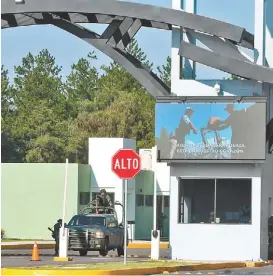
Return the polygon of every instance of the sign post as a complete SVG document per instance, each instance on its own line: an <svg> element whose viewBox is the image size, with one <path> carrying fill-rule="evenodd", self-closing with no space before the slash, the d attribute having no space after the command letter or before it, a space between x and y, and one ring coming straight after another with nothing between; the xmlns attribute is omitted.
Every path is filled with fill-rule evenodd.
<svg viewBox="0 0 273 276"><path fill-rule="evenodd" d="M124 201L124 256L124 263L126 266L127 258L127 241L128 237L127 232L127 224L128 226L127 219L127 208L128 186L128 179L133 179L139 172L141 168L141 161L140 157L134 150L130 149L121 149L115 153L112 158L112 165L111 163L112 170L119 178L124 180L124 194L125 192Z"/></svg>
<svg viewBox="0 0 273 276"><path fill-rule="evenodd" d="M125 208L124 213L125 220L124 218L124 230L125 228L124 237L125 242L124 253L124 263L126 266L127 256L127 238L128 240L127 233L127 227L128 229L127 224L127 193L128 185L128 181L129 180L125 179L125 188L124 186L125 190L124 203Z"/></svg>

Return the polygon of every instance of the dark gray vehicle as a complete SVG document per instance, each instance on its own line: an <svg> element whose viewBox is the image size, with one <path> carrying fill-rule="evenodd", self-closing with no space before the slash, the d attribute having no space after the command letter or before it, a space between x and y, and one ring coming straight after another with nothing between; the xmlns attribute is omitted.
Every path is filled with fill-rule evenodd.
<svg viewBox="0 0 273 276"><path fill-rule="evenodd" d="M68 250L79 251L80 256L86 256L89 251L99 251L100 256L106 256L109 250L113 250L117 249L118 256L124 255L124 229L123 224L118 224L117 216L115 211L113 208L109 208L99 207L100 213L97 212L98 208L96 207L88 207L84 209L82 214L74 215L66 227L69 229L69 237ZM86 209L90 209L90 211L86 213ZM127 240L127 246L128 244L128 238Z"/></svg>

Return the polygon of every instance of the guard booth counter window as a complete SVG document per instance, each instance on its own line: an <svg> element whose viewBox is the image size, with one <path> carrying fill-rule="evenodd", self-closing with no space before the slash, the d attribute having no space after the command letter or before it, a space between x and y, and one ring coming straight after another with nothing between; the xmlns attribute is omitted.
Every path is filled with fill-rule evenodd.
<svg viewBox="0 0 273 276"><path fill-rule="evenodd" d="M205 223L228 224L251 224L251 179L180 179L179 184L178 209L178 223Z"/></svg>

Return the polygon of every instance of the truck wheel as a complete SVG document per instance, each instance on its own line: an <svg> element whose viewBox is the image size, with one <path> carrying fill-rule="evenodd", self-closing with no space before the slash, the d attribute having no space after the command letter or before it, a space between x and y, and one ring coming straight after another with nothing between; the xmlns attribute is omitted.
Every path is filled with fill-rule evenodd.
<svg viewBox="0 0 273 276"><path fill-rule="evenodd" d="M80 250L79 252L80 256L86 256L88 252L87 250Z"/></svg>
<svg viewBox="0 0 273 276"><path fill-rule="evenodd" d="M108 247L109 241L107 237L105 239L105 244L104 249L100 250L99 249L99 254L104 257L108 255Z"/></svg>
<svg viewBox="0 0 273 276"><path fill-rule="evenodd" d="M124 246L117 248L117 253L119 257L122 256L124 256Z"/></svg>

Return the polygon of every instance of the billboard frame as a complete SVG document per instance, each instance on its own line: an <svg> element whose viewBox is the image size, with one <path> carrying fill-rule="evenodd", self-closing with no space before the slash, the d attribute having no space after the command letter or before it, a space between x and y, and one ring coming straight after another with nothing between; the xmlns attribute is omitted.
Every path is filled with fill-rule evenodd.
<svg viewBox="0 0 273 276"><path fill-rule="evenodd" d="M248 103L246 102L265 103L265 118L264 133L266 133L267 111L267 97L263 96L221 96L223 97L215 96L179 96L173 95L175 96L160 96L156 97L156 104L161 103L185 104L196 103ZM228 163L232 164L241 163L248 164L265 163L266 159L267 149L266 142L266 138L264 143L265 151L264 159L164 159L160 158L160 149L157 150L157 162L170 164L189 163Z"/></svg>

